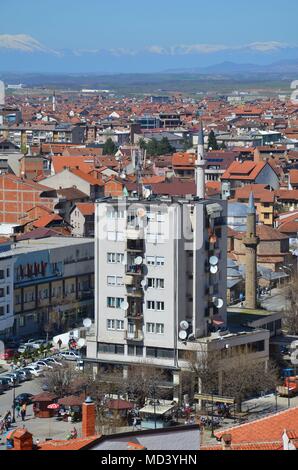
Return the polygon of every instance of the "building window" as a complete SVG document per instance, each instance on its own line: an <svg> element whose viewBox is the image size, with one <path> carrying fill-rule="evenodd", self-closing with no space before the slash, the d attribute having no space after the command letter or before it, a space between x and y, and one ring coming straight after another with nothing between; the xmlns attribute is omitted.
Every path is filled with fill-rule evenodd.
<svg viewBox="0 0 298 470"><path fill-rule="evenodd" d="M154 266L155 266L155 257L148 256L147 259L147 265Z"/></svg>
<svg viewBox="0 0 298 470"><path fill-rule="evenodd" d="M147 309L150 310L155 310L155 301L147 301Z"/></svg>
<svg viewBox="0 0 298 470"><path fill-rule="evenodd" d="M10 306L11 305L7 304L6 313L9 314L10 312Z"/></svg>
<svg viewBox="0 0 298 470"><path fill-rule="evenodd" d="M165 264L165 258L163 257L156 257L156 266L164 266Z"/></svg>
<svg viewBox="0 0 298 470"><path fill-rule="evenodd" d="M116 323L116 327L117 331L124 331L124 321L122 320L117 320Z"/></svg>
<svg viewBox="0 0 298 470"><path fill-rule="evenodd" d="M153 323L147 323L146 328L147 326L146 330L147 328L147 333L154 333L155 331L155 324Z"/></svg>
<svg viewBox="0 0 298 470"><path fill-rule="evenodd" d="M150 288L154 288L163 289L164 287L164 279L156 278L158 279L152 278L148 278L148 287Z"/></svg>
<svg viewBox="0 0 298 470"><path fill-rule="evenodd" d="M107 307L110 308L120 308L122 302L124 302L124 300L123 298L109 297L107 299Z"/></svg>
<svg viewBox="0 0 298 470"><path fill-rule="evenodd" d="M6 290L6 294L9 295L10 295L10 286L7 286Z"/></svg>
<svg viewBox="0 0 298 470"><path fill-rule="evenodd" d="M124 345L115 344L99 343L98 346L98 352L101 353L112 354L123 355L124 353Z"/></svg>
<svg viewBox="0 0 298 470"><path fill-rule="evenodd" d="M5 315L5 311L3 306L1 306L0 309L0 316L4 316Z"/></svg>
<svg viewBox="0 0 298 470"><path fill-rule="evenodd" d="M115 330L115 320L112 320L108 319L107 322L107 330Z"/></svg>
<svg viewBox="0 0 298 470"><path fill-rule="evenodd" d="M164 324L157 323L156 326L156 333L159 334L164 334Z"/></svg>
<svg viewBox="0 0 298 470"><path fill-rule="evenodd" d="M0 288L0 298L3 298L5 295L5 290L2 288Z"/></svg>
<svg viewBox="0 0 298 470"><path fill-rule="evenodd" d="M122 253L107 253L107 262L110 264L116 264L123 263L124 259L124 254Z"/></svg>
<svg viewBox="0 0 298 470"><path fill-rule="evenodd" d="M5 274L4 270L0 270L0 280L3 280L5 278Z"/></svg>
<svg viewBox="0 0 298 470"><path fill-rule="evenodd" d="M6 274L9 279L10 276L10 268L7 268L7 270Z"/></svg>
<svg viewBox="0 0 298 470"><path fill-rule="evenodd" d="M164 302L158 301L156 303L156 310L160 311L164 311L165 307Z"/></svg>

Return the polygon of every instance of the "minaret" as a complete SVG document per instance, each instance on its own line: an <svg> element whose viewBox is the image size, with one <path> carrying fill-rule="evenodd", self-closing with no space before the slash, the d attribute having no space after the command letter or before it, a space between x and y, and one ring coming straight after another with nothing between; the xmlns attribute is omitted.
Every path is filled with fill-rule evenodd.
<svg viewBox="0 0 298 470"><path fill-rule="evenodd" d="M202 124L198 136L197 159L195 163L196 186L196 196L200 198L201 199L205 199L205 168L207 163L204 159L204 136Z"/></svg>
<svg viewBox="0 0 298 470"><path fill-rule="evenodd" d="M256 309L257 305L257 247L259 243L259 239L256 235L256 211L254 203L254 197L252 192L249 199L247 218L247 230L246 235L243 241L246 248L246 262L245 260L246 267L245 272L246 276L245 283L245 293L246 297L245 306L250 309Z"/></svg>
<svg viewBox="0 0 298 470"><path fill-rule="evenodd" d="M54 91L52 99L52 110L54 114L56 111L56 96L55 91Z"/></svg>

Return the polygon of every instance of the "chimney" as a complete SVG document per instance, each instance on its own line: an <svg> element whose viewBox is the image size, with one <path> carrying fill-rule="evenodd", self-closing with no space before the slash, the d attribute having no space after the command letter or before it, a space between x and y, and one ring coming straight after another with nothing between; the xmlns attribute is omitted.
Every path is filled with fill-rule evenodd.
<svg viewBox="0 0 298 470"><path fill-rule="evenodd" d="M14 450L22 451L29 450L33 450L33 437L31 433L26 429L25 428L23 429L19 429L14 433L13 438L14 446Z"/></svg>
<svg viewBox="0 0 298 470"><path fill-rule="evenodd" d="M94 436L95 434L95 404L90 397L87 397L85 401L82 406L82 437L86 438L87 437Z"/></svg>
<svg viewBox="0 0 298 470"><path fill-rule="evenodd" d="M221 440L222 438L222 450L231 450L232 439L232 435L230 434L223 434Z"/></svg>

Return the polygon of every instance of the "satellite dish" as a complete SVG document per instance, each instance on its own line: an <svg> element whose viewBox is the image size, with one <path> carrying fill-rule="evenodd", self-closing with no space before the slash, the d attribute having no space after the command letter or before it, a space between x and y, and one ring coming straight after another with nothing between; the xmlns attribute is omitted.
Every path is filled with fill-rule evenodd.
<svg viewBox="0 0 298 470"><path fill-rule="evenodd" d="M147 280L143 280L141 281L141 285L144 289L145 288L147 284L146 281Z"/></svg>
<svg viewBox="0 0 298 470"><path fill-rule="evenodd" d="M136 265L141 265L143 262L143 258L139 256L140 257L135 258L134 262L135 262Z"/></svg>
<svg viewBox="0 0 298 470"><path fill-rule="evenodd" d="M137 211L137 213L138 217L143 218L144 218L146 214L146 210L143 208L139 208Z"/></svg>
<svg viewBox="0 0 298 470"><path fill-rule="evenodd" d="M211 266L215 266L217 265L219 261L218 257L214 256L212 256L211 258L210 256L209 262Z"/></svg>
<svg viewBox="0 0 298 470"><path fill-rule="evenodd" d="M86 328L90 328L92 325L92 320L88 318L87 318L83 320L83 326Z"/></svg>
<svg viewBox="0 0 298 470"><path fill-rule="evenodd" d="M183 341L187 339L187 332L185 330L181 330L179 333L179 339Z"/></svg>
<svg viewBox="0 0 298 470"><path fill-rule="evenodd" d="M77 345L81 348L85 346L86 344L86 340L84 338L80 338L77 343Z"/></svg>
<svg viewBox="0 0 298 470"><path fill-rule="evenodd" d="M128 302L125 301L121 303L120 308L125 311L128 310L129 306Z"/></svg>
<svg viewBox="0 0 298 470"><path fill-rule="evenodd" d="M187 330L189 327L189 325L187 321L181 321L180 324L180 328L183 330Z"/></svg>
<svg viewBox="0 0 298 470"><path fill-rule="evenodd" d="M218 267L216 266L211 266L210 270L211 274L216 274L218 271Z"/></svg>
<svg viewBox="0 0 298 470"><path fill-rule="evenodd" d="M145 199L148 199L151 195L151 190L147 188L146 188L143 193Z"/></svg>
<svg viewBox="0 0 298 470"><path fill-rule="evenodd" d="M223 299L215 297L213 298L213 302L215 306L215 307L219 309L223 307L224 303Z"/></svg>

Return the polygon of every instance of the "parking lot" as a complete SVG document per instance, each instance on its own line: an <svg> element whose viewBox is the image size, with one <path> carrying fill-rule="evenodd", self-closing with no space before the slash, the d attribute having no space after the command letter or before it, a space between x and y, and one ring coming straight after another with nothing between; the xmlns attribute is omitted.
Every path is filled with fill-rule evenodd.
<svg viewBox="0 0 298 470"><path fill-rule="evenodd" d="M72 423L61 421L58 422L56 418L36 418L33 413L33 406L28 404L25 422L22 422L21 417L18 417L16 412L16 423L12 424L11 429L14 429L25 426L34 436L34 440L38 439L41 441L51 438L52 439L65 439L74 426L74 424ZM27 380L18 384L15 388L15 396L25 393L35 395L43 392L41 378L34 377L30 380ZM0 395L0 419L2 419L9 410L13 415L13 386ZM0 435L0 450L5 450L5 434ZM5 375L7 373L11 372L11 368L5 365L6 372L1 371L0 377ZM81 433L81 426L80 423L76 425L79 437ZM76 362L71 361L75 366Z"/></svg>

